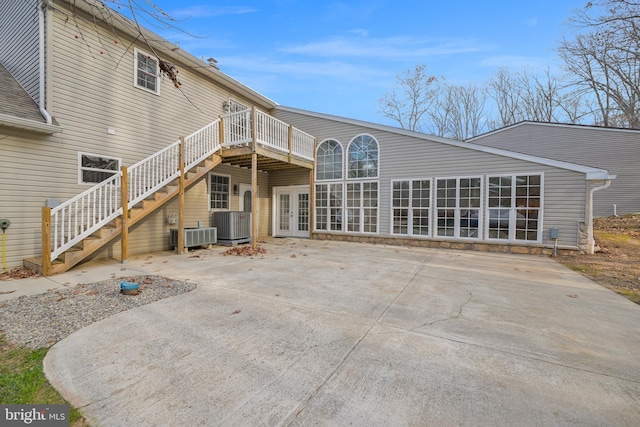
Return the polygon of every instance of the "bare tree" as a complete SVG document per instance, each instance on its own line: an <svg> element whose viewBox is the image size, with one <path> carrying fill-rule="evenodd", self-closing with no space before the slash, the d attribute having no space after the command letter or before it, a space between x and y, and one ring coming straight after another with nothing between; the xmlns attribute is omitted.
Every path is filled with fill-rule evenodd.
<svg viewBox="0 0 640 427"><path fill-rule="evenodd" d="M425 65L416 65L413 70L408 70L402 75L396 76L396 84L392 89L383 95L378 104L381 112L385 117L393 120L399 124L401 128L409 130L422 132L426 130L427 126L424 121L427 113L434 103L437 98L438 92L437 83L438 79L434 76L428 76Z"/></svg>
<svg viewBox="0 0 640 427"><path fill-rule="evenodd" d="M489 128L497 128L507 126L525 120L549 122L577 123L584 115L582 110L583 104L579 94L550 72L549 68L540 75L525 68L520 72L513 72L506 68L500 68L489 80L486 86L487 95L493 100L499 116L490 123Z"/></svg>
<svg viewBox="0 0 640 427"><path fill-rule="evenodd" d="M506 68L502 67L496 71L487 83L486 90L489 97L493 99L499 115L498 119L493 119L491 128L499 128L513 124L523 120L523 116L520 103L521 98L519 82L519 79L515 76Z"/></svg>
<svg viewBox="0 0 640 427"><path fill-rule="evenodd" d="M574 84L580 88L585 95L593 99L592 103L595 107L593 114L596 118L596 123L605 126L616 126L640 128L640 2L625 0L604 0L588 3L584 10L577 10L569 22L583 31L570 40L564 39L557 50L565 63L565 67Z"/></svg>
<svg viewBox="0 0 640 427"><path fill-rule="evenodd" d="M487 130L487 120L485 107L486 103L486 92L474 82L466 85L455 85L443 83L439 96L429 114L431 132L439 136L463 140L470 138Z"/></svg>
<svg viewBox="0 0 640 427"><path fill-rule="evenodd" d="M151 0L67 0L71 8L72 14L70 19L77 29L78 35L86 44L89 52L93 55L94 50L88 41L89 37L83 29L88 27L96 30L91 34L96 36L101 49L100 54L109 52L108 47L120 40L119 34L125 31L134 35L134 39L125 47L123 55L130 51L136 42L141 41L153 55L157 59L161 74L169 78L178 90L182 84L178 77L178 68L172 63L164 59L169 48L175 50L176 46L170 46L159 41L154 33L145 28L145 26L166 29L170 28L195 37L177 26L178 21ZM105 39L99 27L107 28L114 38L110 40ZM54 2L48 6L55 12L66 13L56 7ZM117 65L122 57L113 59Z"/></svg>

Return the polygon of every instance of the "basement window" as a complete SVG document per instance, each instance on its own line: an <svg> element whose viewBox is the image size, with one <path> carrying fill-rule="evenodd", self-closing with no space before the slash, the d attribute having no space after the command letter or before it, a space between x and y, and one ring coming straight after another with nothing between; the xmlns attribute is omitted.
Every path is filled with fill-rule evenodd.
<svg viewBox="0 0 640 427"><path fill-rule="evenodd" d="M79 169L79 183L84 184L97 184L111 177L119 172L120 168L121 160L117 158L108 157L104 156L85 153L78 153Z"/></svg>

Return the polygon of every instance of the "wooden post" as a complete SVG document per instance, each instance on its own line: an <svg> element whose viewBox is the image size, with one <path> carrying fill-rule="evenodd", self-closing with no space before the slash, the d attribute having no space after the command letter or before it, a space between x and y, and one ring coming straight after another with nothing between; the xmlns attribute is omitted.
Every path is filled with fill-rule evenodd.
<svg viewBox="0 0 640 427"><path fill-rule="evenodd" d="M224 118L221 116L219 116L219 142L221 146L223 145L225 141L224 122Z"/></svg>
<svg viewBox="0 0 640 427"><path fill-rule="evenodd" d="M121 182L121 206L123 211L122 215L121 252L121 263L126 264L128 261L128 221L129 217L128 194L128 169L125 165L120 168L122 173Z"/></svg>
<svg viewBox="0 0 640 427"><path fill-rule="evenodd" d="M252 247L255 248L257 247L258 232L257 201L258 176L257 163L257 153L253 152L252 155L252 216L251 220L252 230L251 234L252 236Z"/></svg>
<svg viewBox="0 0 640 427"><path fill-rule="evenodd" d="M309 208L309 239L313 239L314 215L314 186L315 170L311 168L310 173Z"/></svg>
<svg viewBox="0 0 640 427"><path fill-rule="evenodd" d="M313 235L315 212L315 199L314 195L315 187L315 174L316 160L317 144L317 140L318 139L314 138L314 144L313 155L314 159L312 163L312 167L310 171L310 183L309 206L309 231L310 239L313 239Z"/></svg>
<svg viewBox="0 0 640 427"><path fill-rule="evenodd" d="M185 146L184 137L180 137L179 152L179 210L177 248L177 254L185 254L184 241L184 215L185 211L184 207L185 189L185 164L184 157Z"/></svg>
<svg viewBox="0 0 640 427"><path fill-rule="evenodd" d="M51 275L52 271L51 258L51 207L42 207L42 251L42 269L41 274L46 277Z"/></svg>

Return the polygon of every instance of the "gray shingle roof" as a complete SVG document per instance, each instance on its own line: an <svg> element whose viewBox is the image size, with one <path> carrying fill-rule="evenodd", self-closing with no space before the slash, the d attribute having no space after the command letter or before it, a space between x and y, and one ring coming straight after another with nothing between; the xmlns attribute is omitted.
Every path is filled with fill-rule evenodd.
<svg viewBox="0 0 640 427"><path fill-rule="evenodd" d="M0 114L18 117L41 123L47 123L42 115L37 104L27 93L13 77L1 63L0 66Z"/></svg>

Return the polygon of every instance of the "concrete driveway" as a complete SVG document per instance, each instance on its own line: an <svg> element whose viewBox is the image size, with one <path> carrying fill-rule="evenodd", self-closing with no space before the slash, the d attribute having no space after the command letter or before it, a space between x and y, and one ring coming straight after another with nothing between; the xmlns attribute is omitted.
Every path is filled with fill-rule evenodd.
<svg viewBox="0 0 640 427"><path fill-rule="evenodd" d="M142 271L198 283L196 291L122 313L88 327L56 344L45 359L45 371L52 384L96 426L254 426L258 425L385 426L633 426L640 425L640 307L544 257L273 238L262 245L269 253L252 258L220 256L225 248L198 251L198 257L161 253L129 262L126 274Z"/></svg>

